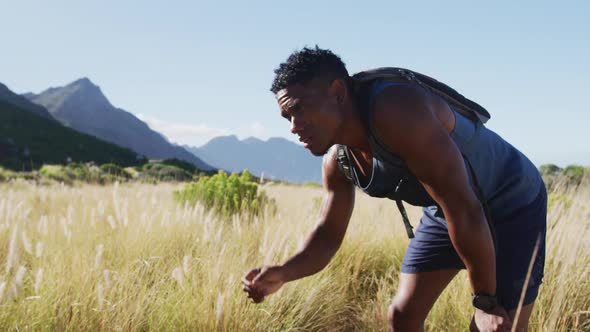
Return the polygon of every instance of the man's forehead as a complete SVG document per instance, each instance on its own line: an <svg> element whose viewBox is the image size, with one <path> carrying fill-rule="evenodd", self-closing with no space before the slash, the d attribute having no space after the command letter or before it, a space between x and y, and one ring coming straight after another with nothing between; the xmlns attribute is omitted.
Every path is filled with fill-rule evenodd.
<svg viewBox="0 0 590 332"><path fill-rule="evenodd" d="M294 84L286 87L287 88L282 89L277 92L276 97L279 103L282 104L290 102L293 102L312 97L321 93L321 89L317 85L313 84L308 84L304 85L300 84Z"/></svg>
<svg viewBox="0 0 590 332"><path fill-rule="evenodd" d="M287 98L300 98L305 96L307 91L306 90L302 85L298 84L294 85L291 85L278 91L276 96L278 100L281 100Z"/></svg>

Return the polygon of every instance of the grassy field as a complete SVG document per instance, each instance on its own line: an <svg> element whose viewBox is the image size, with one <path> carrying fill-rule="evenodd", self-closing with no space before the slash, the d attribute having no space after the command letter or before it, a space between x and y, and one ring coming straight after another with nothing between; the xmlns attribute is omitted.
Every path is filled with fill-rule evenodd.
<svg viewBox="0 0 590 332"><path fill-rule="evenodd" d="M252 305L241 290L240 277L252 267L280 262L295 252L312 229L318 214L317 199L322 196L320 188L273 185L265 187L267 194L277 200L278 213L247 222L243 219L218 220L199 207L183 206L174 201L172 193L179 185L132 184L104 186L80 185L72 187L60 185L40 186L21 182L0 185L0 263L0 330L28 331L47 330L125 331L129 330L252 331L386 331L386 311L397 286L397 274L408 241L399 214L391 201L372 199L359 193L354 214L342 247L328 267L316 275L286 285L259 305ZM589 331L590 325L590 185L554 193L550 210L545 279L530 325L533 331ZM442 295L427 320L427 331L459 331L467 328L472 312L466 275L463 271ZM421 216L419 209L409 209L410 218L415 225Z"/></svg>

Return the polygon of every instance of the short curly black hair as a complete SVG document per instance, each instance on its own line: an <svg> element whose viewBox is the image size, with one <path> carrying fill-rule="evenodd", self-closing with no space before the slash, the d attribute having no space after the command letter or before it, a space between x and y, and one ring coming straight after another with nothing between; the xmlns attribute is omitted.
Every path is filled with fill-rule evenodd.
<svg viewBox="0 0 590 332"><path fill-rule="evenodd" d="M283 63L274 71L276 75L273 81L270 91L274 94L292 84L305 84L310 80L321 75L328 75L333 79L349 79L349 74L341 58L328 49L320 49L316 44L315 48L304 47L303 49L294 52L288 57L287 61Z"/></svg>

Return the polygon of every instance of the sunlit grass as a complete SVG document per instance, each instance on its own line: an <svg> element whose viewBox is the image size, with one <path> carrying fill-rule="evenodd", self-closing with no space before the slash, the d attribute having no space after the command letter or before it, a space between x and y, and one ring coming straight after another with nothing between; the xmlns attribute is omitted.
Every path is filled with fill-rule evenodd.
<svg viewBox="0 0 590 332"><path fill-rule="evenodd" d="M317 218L317 199L322 193L320 188L279 185L266 186L265 191L277 201L278 213L264 215L247 222L238 217L221 221L198 206L178 205L171 193L180 186L171 184L132 184L104 186L37 186L20 182L0 186L0 330L90 330L293 331L386 331L386 310L395 292L400 264L408 242L399 214L391 201L372 199L361 194L357 195L356 208L342 247L328 267L316 275L290 283L259 305L250 304L241 289L240 277L253 267L281 262L295 252L313 228ZM530 325L536 331L590 330L590 253L587 239L590 232L590 186L574 190L565 188L550 210L545 279ZM427 330L466 330L472 313L466 273L461 273L450 285L436 304L427 320ZM420 217L419 209L409 209L410 218L415 225Z"/></svg>

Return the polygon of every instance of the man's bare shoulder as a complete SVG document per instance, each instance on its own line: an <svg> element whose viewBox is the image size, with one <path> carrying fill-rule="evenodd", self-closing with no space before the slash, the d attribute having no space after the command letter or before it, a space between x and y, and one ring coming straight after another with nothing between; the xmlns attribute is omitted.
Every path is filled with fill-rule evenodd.
<svg viewBox="0 0 590 332"><path fill-rule="evenodd" d="M352 184L344 175L341 171L338 165L338 160L337 155L338 145L333 145L323 157L322 166L322 172L323 184L324 188L328 190L335 189L341 187L345 188L349 188Z"/></svg>
<svg viewBox="0 0 590 332"><path fill-rule="evenodd" d="M428 110L432 105L432 97L420 87L411 85L396 85L384 89L383 92L376 96L374 106L375 116L387 116L410 117L419 115L420 111ZM375 124L379 124L377 120Z"/></svg>
<svg viewBox="0 0 590 332"><path fill-rule="evenodd" d="M373 113L373 120L374 126L379 137L389 150L402 156L407 156L412 155L417 152L428 152L428 147L419 144L420 140L416 138L430 137L439 130L440 122L437 118L434 112L432 98L424 91L420 87L409 86L397 86L386 89L376 98Z"/></svg>

